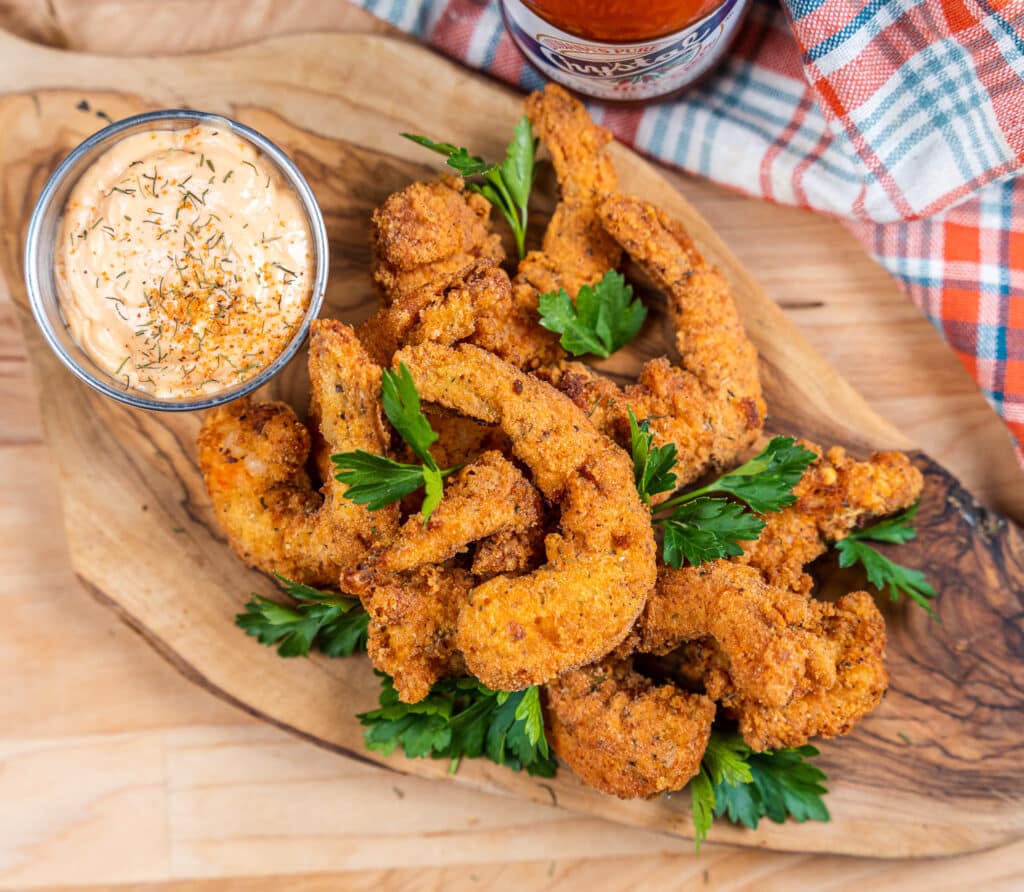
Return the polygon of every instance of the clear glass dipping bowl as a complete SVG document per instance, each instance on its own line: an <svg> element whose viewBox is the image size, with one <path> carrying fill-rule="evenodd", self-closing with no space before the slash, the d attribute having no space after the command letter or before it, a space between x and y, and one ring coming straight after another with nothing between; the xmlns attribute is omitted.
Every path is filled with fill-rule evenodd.
<svg viewBox="0 0 1024 892"><path fill-rule="evenodd" d="M311 321L318 316L325 294L328 271L328 241L323 216L307 182L292 160L264 135L221 115L182 109L171 109L144 113L115 122L86 139L63 160L44 187L30 219L24 254L25 283L32 312L50 347L76 377L108 397L138 408L166 411L189 411L206 409L234 400L259 388L281 371L305 342ZM256 148L296 194L304 211L311 238L314 264L312 291L304 319L281 354L256 376L236 385L200 397L162 398L134 389L126 389L124 383L97 365L72 337L61 312L54 274L54 255L66 201L81 175L108 149L123 138L142 132L186 129L199 125L225 128Z"/></svg>

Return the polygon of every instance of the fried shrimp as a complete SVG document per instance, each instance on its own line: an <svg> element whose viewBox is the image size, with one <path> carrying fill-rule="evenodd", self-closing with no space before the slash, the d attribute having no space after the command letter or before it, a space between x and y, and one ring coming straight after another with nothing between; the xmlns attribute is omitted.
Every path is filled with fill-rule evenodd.
<svg viewBox="0 0 1024 892"><path fill-rule="evenodd" d="M455 275L481 260L497 265L505 258L500 238L490 230L490 204L483 196L464 191L462 178L446 176L435 182L417 182L390 196L373 213L371 220L371 245L373 253L373 277L385 307L403 295L425 288L430 290L445 282L451 282Z"/></svg>
<svg viewBox="0 0 1024 892"><path fill-rule="evenodd" d="M789 702L796 692L816 683L832 684L835 678L831 647L807 629L814 624L814 603L800 595L768 586L756 570L720 560L693 567L660 567L658 581L638 625L639 638L638 651L664 655L684 642L707 637L713 638L727 661L733 683L758 701L775 707Z"/></svg>
<svg viewBox="0 0 1024 892"><path fill-rule="evenodd" d="M885 516L909 507L919 498L923 484L922 475L902 452L875 452L868 461L858 462L848 457L842 448L836 446L823 455L821 448L804 441L803 445L822 456L809 467L792 491L797 501L781 511L763 516L766 524L759 538L745 546L744 555L734 560L756 567L771 585L809 594L813 586L813 578L803 570L806 565L826 552L830 543L841 540L869 518Z"/></svg>
<svg viewBox="0 0 1024 892"><path fill-rule="evenodd" d="M343 576L343 587L359 593L365 586L366 580L412 569L427 564L439 564L467 549L472 543L500 534L529 529L540 522L542 514L541 497L517 467L499 452L491 451L484 453L455 474L446 486L443 499L425 524L417 513L408 519L393 542L370 553Z"/></svg>
<svg viewBox="0 0 1024 892"><path fill-rule="evenodd" d="M830 686L818 685L798 695L782 707L770 707L726 686L726 676L720 673L708 688L708 694L720 702L727 712L738 720L740 731L748 745L757 751L802 746L812 737L831 738L849 733L858 720L875 708L881 700L888 686L888 675L885 665L886 630L884 620L870 593L860 591L846 595L834 604L813 602L817 615L817 634L830 645L834 652L835 680Z"/></svg>
<svg viewBox="0 0 1024 892"><path fill-rule="evenodd" d="M518 468L498 452L486 452L458 472L447 485L444 497L425 525L418 514L410 517L392 542L371 552L341 576L342 589L359 595L370 616L368 651L376 666L394 677L396 687L403 702L417 702L427 695L433 683L446 676L453 665L462 665L454 644L457 619L474 579L463 570L445 565L448 560L479 541L528 529L540 520L542 499Z"/></svg>
<svg viewBox="0 0 1024 892"><path fill-rule="evenodd" d="M526 101L526 112L537 135L550 154L560 189L560 200L546 229L541 250L529 252L520 264L514 283L517 302L536 312L538 295L563 288L574 299L582 285L595 283L609 270L616 268L621 258L621 248L605 230L598 216L598 206L603 198L617 189L617 177L607 151L612 135L592 121L584 106L560 86L548 83L543 92L533 93Z"/></svg>
<svg viewBox="0 0 1024 892"><path fill-rule="evenodd" d="M628 455L595 430L580 410L550 387L479 348L464 344L454 348L424 344L402 349L394 359L407 364L423 399L500 427L508 435L514 455L528 467L541 494L562 505L560 532L546 537L547 563L528 574L512 577L501 574L476 586L458 619L457 643L472 674L494 689L513 690L547 681L564 671L599 659L618 645L628 633L655 580L655 545L648 511L639 500Z"/></svg>
<svg viewBox="0 0 1024 892"><path fill-rule="evenodd" d="M849 594L833 606L766 583L755 568L717 560L697 567L661 568L657 584L638 623L639 651L664 655L686 642L701 641L702 675L707 693L738 719L746 742L756 749L801 745L810 735L831 736L849 731L857 720L876 705L888 684L884 662L885 622L870 596L862 592Z"/></svg>
<svg viewBox="0 0 1024 892"><path fill-rule="evenodd" d="M372 512L343 498L344 485L329 478L317 493L305 469L311 446L310 434L289 406L279 402L256 403L244 398L211 411L204 420L198 440L199 463L218 520L233 548L247 564L311 585L336 587L341 570L358 560L369 549L388 539L397 526L397 509ZM328 452L340 452L361 449L378 454L387 452L389 435L382 420L379 400L381 371L367 356L351 328L337 321L314 321L310 336L309 365L315 417Z"/></svg>
<svg viewBox="0 0 1024 892"><path fill-rule="evenodd" d="M369 616L367 652L375 666L393 677L394 684L402 702L415 703L426 697L435 682L447 676L465 674L465 665L454 644L457 619L466 602L474 580L466 570L442 565L424 565L413 570L384 577L367 586L360 598Z"/></svg>
<svg viewBox="0 0 1024 892"><path fill-rule="evenodd" d="M547 737L554 751L587 785L624 799L653 797L661 793L681 789L698 771L708 742L716 705L706 696L685 692L670 684L658 685L632 670L631 661L608 660L563 674L543 688Z"/></svg>
<svg viewBox="0 0 1024 892"><path fill-rule="evenodd" d="M376 362L387 365L395 351L402 346L431 342L450 346L462 342L471 342L517 365L525 365L533 353L537 332L510 324L514 312L511 283L505 271L488 260L476 260L464 267L451 270L446 277L436 279L398 296L359 327L357 332Z"/></svg>
<svg viewBox="0 0 1024 892"><path fill-rule="evenodd" d="M709 471L729 467L755 442L762 431L766 410L761 391L756 352L743 327L727 280L702 257L682 225L646 202L616 194L605 199L597 209L602 224L666 294L682 367L675 367L664 357L647 362L636 384L621 388L579 363L564 363L547 371L544 375L590 414L599 428L623 444L629 444L628 408L641 420L647 419L656 444L675 443L680 459L675 469L679 485L691 482Z"/></svg>

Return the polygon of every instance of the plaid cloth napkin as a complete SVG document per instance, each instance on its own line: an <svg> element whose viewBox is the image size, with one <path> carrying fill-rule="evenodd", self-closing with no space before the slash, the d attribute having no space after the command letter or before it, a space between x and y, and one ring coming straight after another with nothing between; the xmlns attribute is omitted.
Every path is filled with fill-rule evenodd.
<svg viewBox="0 0 1024 892"><path fill-rule="evenodd" d="M633 108L590 106L594 116L625 142L662 161L756 196L839 216L938 328L1008 425L1024 463L1024 176L1014 176L1024 165L1024 0L783 0L783 6L757 0L727 62L701 87L670 101ZM463 62L530 90L543 84L504 30L497 2L482 0L355 0L363 7Z"/></svg>

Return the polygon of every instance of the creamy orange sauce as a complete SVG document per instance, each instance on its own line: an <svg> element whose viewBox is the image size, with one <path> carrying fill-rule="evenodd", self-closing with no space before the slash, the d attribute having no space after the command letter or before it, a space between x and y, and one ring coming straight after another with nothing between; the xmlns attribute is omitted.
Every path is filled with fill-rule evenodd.
<svg viewBox="0 0 1024 892"><path fill-rule="evenodd" d="M299 199L271 165L255 148L227 130L201 126L185 130L159 130L127 137L104 153L77 183L68 200L55 253L55 275L61 309L73 337L98 365L130 387L161 397L192 397L212 393L249 379L281 354L302 322L311 298L314 269L311 235Z"/></svg>

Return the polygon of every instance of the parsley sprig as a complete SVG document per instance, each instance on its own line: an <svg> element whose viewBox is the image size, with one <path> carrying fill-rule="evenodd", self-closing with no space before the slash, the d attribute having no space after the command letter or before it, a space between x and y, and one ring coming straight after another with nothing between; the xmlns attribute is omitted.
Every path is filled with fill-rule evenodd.
<svg viewBox="0 0 1024 892"><path fill-rule="evenodd" d="M297 602L295 606L288 606L253 593L243 613L236 615L236 624L262 644L277 645L277 653L283 657L306 656L313 645L330 657L347 656L366 648L368 616L362 608L358 599L322 591L275 574L287 593Z"/></svg>
<svg viewBox="0 0 1024 892"><path fill-rule="evenodd" d="M426 136L402 132L404 137L446 157L446 164L465 178L479 176L484 181L466 183L469 189L482 195L505 216L514 234L520 260L525 256L525 237L528 221L528 202L535 175L535 158L537 142L533 135L529 119L524 115L515 127L512 140L507 146L504 160L499 164L490 163L470 153L466 148L432 140Z"/></svg>
<svg viewBox="0 0 1024 892"><path fill-rule="evenodd" d="M631 448L636 486L642 501L646 504L651 504L651 497L658 494L675 491L677 478L673 469L679 457L674 443L668 443L659 447L654 447L648 419L638 422L631 408L627 407L631 434Z"/></svg>
<svg viewBox="0 0 1024 892"><path fill-rule="evenodd" d="M378 709L357 716L366 729L364 739L368 749L389 754L400 746L408 758L449 758L453 773L462 758L486 757L498 764L546 777L554 776L557 766L546 740L538 687L534 686L518 692L494 691L472 678L448 679L437 682L424 700L414 704L401 703L390 677L378 672L382 680Z"/></svg>
<svg viewBox="0 0 1024 892"><path fill-rule="evenodd" d="M835 544L840 566L846 568L861 563L871 584L879 591L889 590L890 598L895 601L903 593L924 609L935 620L940 621L930 602L938 595L922 571L905 567L891 560L865 541L874 541L902 544L914 539L917 533L912 524L920 504L916 503L903 513L861 530L856 530Z"/></svg>
<svg viewBox="0 0 1024 892"><path fill-rule="evenodd" d="M647 315L647 307L638 299L633 299L633 290L621 273L611 270L594 286L584 285L579 290L575 303L564 289L540 295L538 306L541 325L551 331L561 334L560 345L574 356L592 354L606 358L629 343L639 331Z"/></svg>
<svg viewBox="0 0 1024 892"><path fill-rule="evenodd" d="M822 798L828 791L822 784L828 779L819 768L807 761L820 753L814 746L808 746L756 753L747 746L739 734L713 731L698 775L690 781L691 807L695 829L695 844L698 851L710 828L714 817L726 816L730 821L755 829L764 816L778 824L790 817L799 822L810 820L828 822L831 817Z"/></svg>
<svg viewBox="0 0 1024 892"><path fill-rule="evenodd" d="M817 456L789 437L775 437L759 455L709 484L671 499L654 508L654 522L664 528L662 555L667 564L679 569L684 561L694 565L744 553L740 542L756 540L766 524L757 514L777 511L794 502L793 488ZM638 422L633 412L628 410L635 481L642 500L649 505L653 496L676 489L676 476L673 471L677 458L675 446L670 444L655 448L647 420Z"/></svg>
<svg viewBox="0 0 1024 892"><path fill-rule="evenodd" d="M439 438L421 409L420 399L409 369L402 362L398 370L385 370L382 376L381 397L385 413L393 426L422 464L407 464L361 450L331 455L337 470L336 480L348 484L344 497L375 511L403 498L422 487L426 490L420 514L425 524L441 500L443 493L443 478L458 470L460 466L441 470L428 449Z"/></svg>

